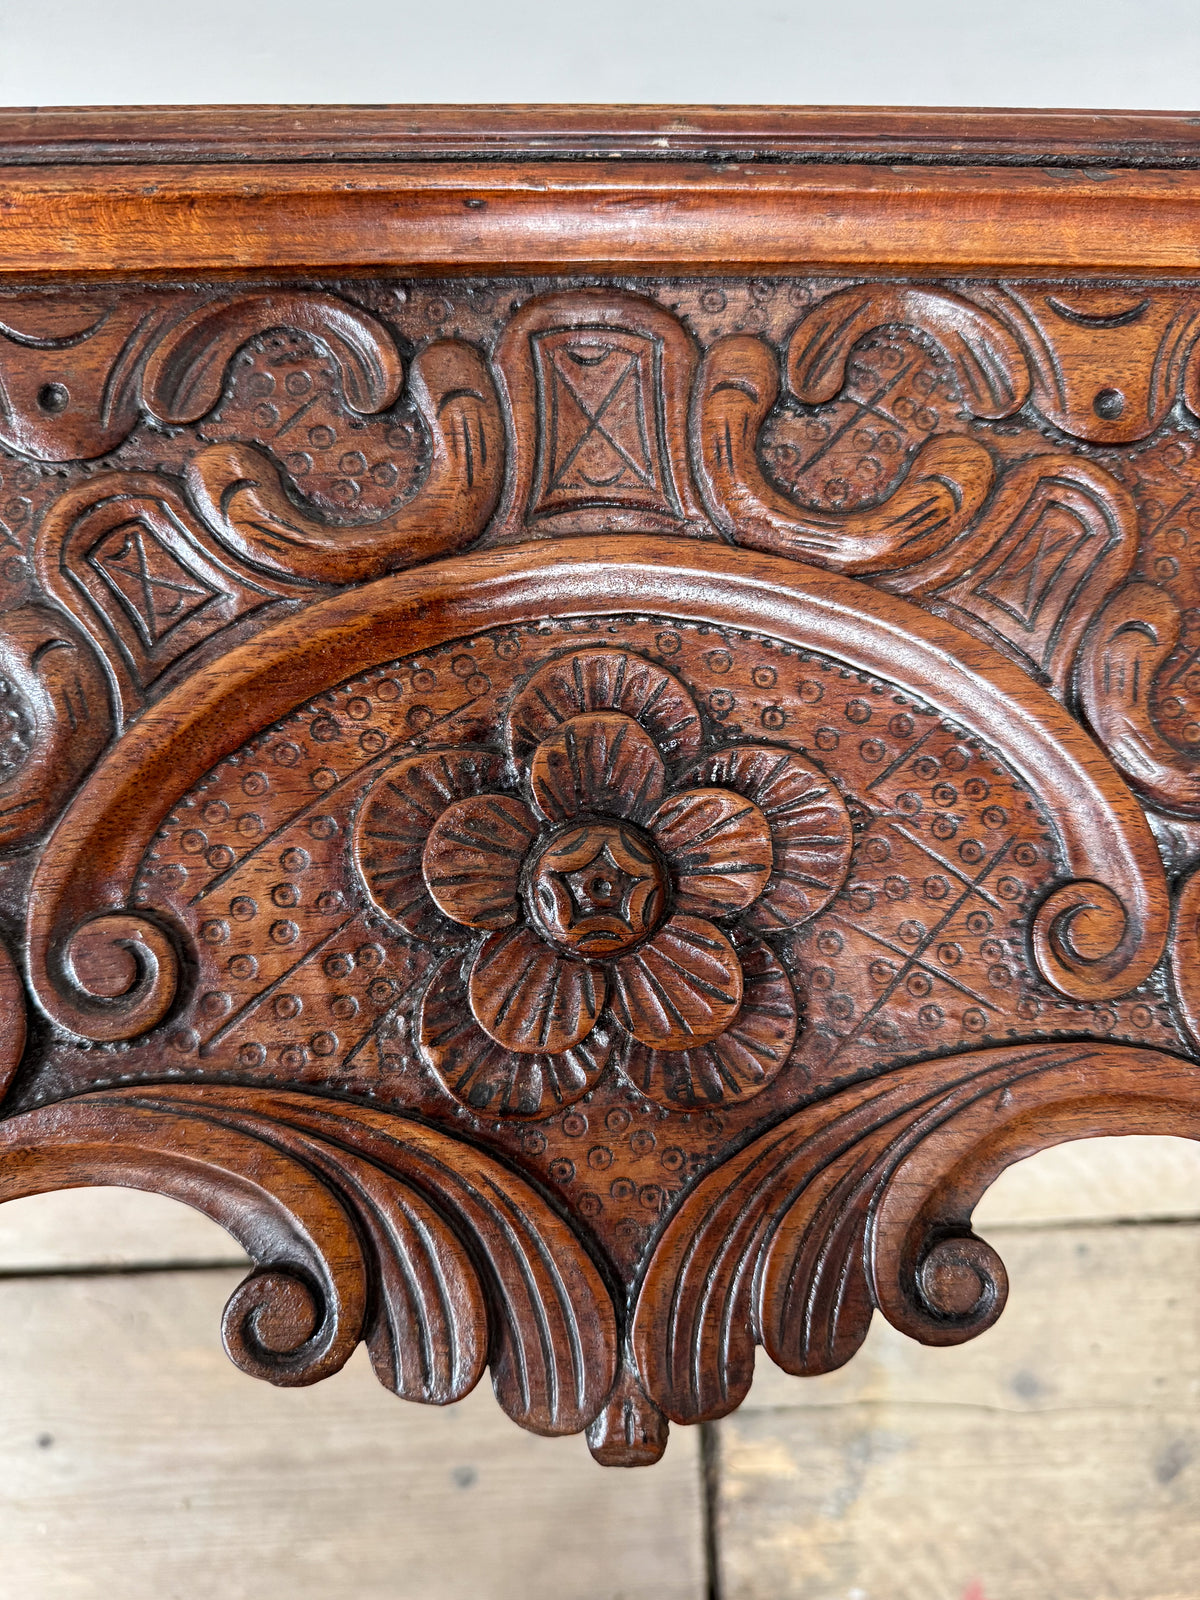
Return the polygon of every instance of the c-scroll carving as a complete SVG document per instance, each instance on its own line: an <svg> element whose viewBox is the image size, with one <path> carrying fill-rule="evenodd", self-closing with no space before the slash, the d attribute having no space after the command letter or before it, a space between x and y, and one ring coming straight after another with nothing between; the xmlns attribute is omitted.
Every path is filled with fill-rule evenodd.
<svg viewBox="0 0 1200 1600"><path fill-rule="evenodd" d="M1175 813L1200 816L1200 765L1160 734L1152 714L1155 678L1178 644L1183 621L1179 605L1166 589L1146 582L1131 583L1115 594L1097 618L1081 655L1078 688L1085 715L1112 762L1149 802Z"/></svg>
<svg viewBox="0 0 1200 1600"><path fill-rule="evenodd" d="M952 363L963 396L975 416L997 419L1014 414L1026 401L1030 392L1030 373L1024 352L1008 328L992 312L946 289L923 289L901 285L864 285L835 292L813 306L794 329L787 349L787 368L790 390L805 404L831 400L844 386L848 354L858 341L879 327L899 325L909 327L937 342Z"/></svg>
<svg viewBox="0 0 1200 1600"><path fill-rule="evenodd" d="M369 524L337 525L317 519L286 494L276 468L262 451L240 444L213 444L201 450L188 465L186 477L190 495L209 526L243 560L275 577L336 585L367 581L397 568L464 548L479 535L496 507L503 475L505 444L499 402L487 363L475 347L458 340L442 340L425 347L412 362L408 389L429 432L432 453L427 475L417 494L391 515Z"/></svg>
<svg viewBox="0 0 1200 1600"><path fill-rule="evenodd" d="M127 901L142 857L166 811L221 758L308 699L384 661L460 637L474 629L519 625L553 608L559 617L647 611L761 631L793 647L826 652L853 669L881 675L937 702L947 715L1004 755L1035 791L1066 797L1059 826L1067 877L1033 913L1031 933L1036 960L1047 980L1073 999L1103 1000L1135 988L1155 966L1165 947L1168 917L1163 875L1144 814L1117 776L1059 704L1001 657L944 621L844 577L773 557L637 537L570 540L557 547L477 552L322 601L309 609L301 636L290 624L275 624L149 708L83 788L40 861L32 888L28 926L30 982L48 1014L83 1038L131 1039L165 1016L175 990L175 972L162 929L143 917L145 956L123 957L126 988L89 989L74 959L75 940L91 919L117 917L112 942L131 939Z"/></svg>
<svg viewBox="0 0 1200 1600"><path fill-rule="evenodd" d="M697 472L715 521L740 544L786 554L848 574L871 574L909 567L941 552L969 527L987 497L995 475L991 456L983 446L964 436L936 436L922 445L899 488L881 505L840 515L807 512L767 483L756 456L759 430L780 395L777 360L769 345L755 336L733 335L715 343L706 354L697 379L693 426L698 445Z"/></svg>
<svg viewBox="0 0 1200 1600"><path fill-rule="evenodd" d="M240 348L254 336L281 326L312 335L329 351L341 375L342 393L352 409L363 414L382 411L397 401L403 380L403 368L394 340L378 318L332 295L309 291L263 291L205 303L189 313L160 338L145 364L143 399L152 416L174 425L197 421L211 411L220 398L228 364Z"/></svg>
<svg viewBox="0 0 1200 1600"><path fill-rule="evenodd" d="M906 594L997 643L1065 698L1079 642L1095 609L1129 573L1136 555L1136 510L1128 491L1095 464L1058 452L1038 455L999 474L987 448L966 435L935 435L919 448L899 486L880 504L839 515L805 510L769 484L758 461L759 430L780 395L776 356L761 338L736 334L716 342L706 354L696 385L693 420L698 476L715 520L738 544L790 554L820 566L869 577L894 592Z"/></svg>
<svg viewBox="0 0 1200 1600"><path fill-rule="evenodd" d="M106 745L114 728L107 683L100 665L76 627L63 614L31 604L0 616L0 780L0 849L13 849L37 837L59 813L82 777Z"/></svg>
<svg viewBox="0 0 1200 1600"><path fill-rule="evenodd" d="M757 1343L785 1370L801 1376L827 1372L845 1363L860 1346L876 1306L899 1330L930 1345L962 1343L991 1325L1004 1307L1007 1280L997 1253L970 1231L971 1210L1004 1167L1052 1144L1099 1133L1156 1132L1200 1138L1200 1080L1192 1063L1132 1046L1062 1045L991 1050L917 1063L878 1080L854 1085L798 1113L760 1137L703 1180L673 1216L655 1248L639 1293L631 1332L638 1370L651 1399L675 1422L719 1418L741 1402L749 1388Z"/></svg>
<svg viewBox="0 0 1200 1600"><path fill-rule="evenodd" d="M535 1189L496 1160L451 1135L370 1108L327 1105L300 1094L170 1085L92 1094L19 1115L0 1125L0 1201L63 1187L113 1183L162 1192L202 1210L229 1230L256 1263L227 1304L222 1329L230 1358L248 1374L285 1386L311 1384L339 1370L362 1338L381 1383L403 1398L444 1405L470 1391L489 1362L499 1403L519 1425L543 1434L578 1432L596 1417L613 1383L617 1328L611 1296L583 1246Z"/></svg>

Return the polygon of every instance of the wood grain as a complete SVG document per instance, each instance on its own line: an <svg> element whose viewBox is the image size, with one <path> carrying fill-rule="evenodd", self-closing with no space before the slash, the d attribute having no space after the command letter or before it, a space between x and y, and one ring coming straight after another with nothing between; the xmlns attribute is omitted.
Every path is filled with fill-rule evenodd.
<svg viewBox="0 0 1200 1600"><path fill-rule="evenodd" d="M660 161L725 158L823 160L838 156L854 162L1138 166L1167 167L1195 163L1198 143L1195 122L1186 112L1052 111L917 108L663 105L414 105L382 106L249 106L0 108L0 147L6 164L38 165L147 160L166 162L274 160L307 162L370 158L477 159L481 152L568 159L601 154L625 159L637 155Z"/></svg>
<svg viewBox="0 0 1200 1600"><path fill-rule="evenodd" d="M1190 170L1121 169L1097 175L1064 170L847 166L699 165L683 171L635 161L564 166L499 161L431 170L424 164L253 165L14 167L4 171L0 224L0 275L15 280L96 274L106 277L384 268L401 271L593 272L990 271L1195 275L1195 220L1200 175Z"/></svg>

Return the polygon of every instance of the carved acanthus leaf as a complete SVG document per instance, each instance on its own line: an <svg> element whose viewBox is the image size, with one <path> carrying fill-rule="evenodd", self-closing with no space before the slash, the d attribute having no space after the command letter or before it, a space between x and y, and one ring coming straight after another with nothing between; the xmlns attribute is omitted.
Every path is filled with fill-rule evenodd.
<svg viewBox="0 0 1200 1600"><path fill-rule="evenodd" d="M120 1183L169 1195L202 1209L229 1230L255 1261L254 1271L232 1295L223 1318L226 1349L241 1369L277 1384L311 1384L339 1369L364 1339L380 1381L404 1398L442 1404L466 1394L490 1362L498 1400L518 1424L545 1435L580 1431L597 1415L613 1382L616 1354L615 1316L609 1292L581 1243L535 1190L494 1158L443 1132L369 1108L331 1105L297 1094L207 1085L100 1092L17 1116L0 1125L0 1200L81 1183Z"/></svg>
<svg viewBox="0 0 1200 1600"><path fill-rule="evenodd" d="M668 1425L727 1412L747 1389L758 1343L792 1373L826 1372L857 1349L874 1310L926 1343L957 1343L990 1324L1005 1300L1004 1266L969 1227L974 1200L1002 1166L1060 1138L1122 1130L1200 1135L1200 929L1200 660L1195 562L1200 515L1200 305L1188 286L823 280L453 281L378 275L321 286L78 287L0 294L0 1090L19 1109L0 1125L0 1198L73 1183L130 1183L186 1199L228 1226L257 1264L226 1310L226 1345L244 1370L289 1385L333 1373L361 1340L388 1388L431 1404L460 1398L490 1365L501 1403L523 1425L549 1434L585 1428L598 1459L636 1465L661 1455Z"/></svg>
<svg viewBox="0 0 1200 1600"><path fill-rule="evenodd" d="M676 1422L719 1418L739 1404L750 1387L756 1343L789 1373L810 1375L835 1369L857 1351L877 1306L898 1329L928 1344L958 1344L991 1326L1003 1308L1007 1286L999 1257L969 1229L971 1213L985 1189L1008 1164L1085 1131L1100 1117L1106 1132L1153 1131L1200 1138L1197 1067L1182 1059L1129 1047L1060 1045L1002 1048L919 1063L845 1089L783 1121L704 1178L675 1213L656 1246L641 1286L631 1329L638 1371L650 1399Z"/></svg>

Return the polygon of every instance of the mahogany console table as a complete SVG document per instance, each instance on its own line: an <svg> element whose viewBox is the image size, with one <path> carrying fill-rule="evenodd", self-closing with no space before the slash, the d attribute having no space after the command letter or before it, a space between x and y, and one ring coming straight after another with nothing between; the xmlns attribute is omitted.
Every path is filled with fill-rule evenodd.
<svg viewBox="0 0 1200 1600"><path fill-rule="evenodd" d="M1003 1310L1004 1265L970 1227L974 1203L1004 1166L1058 1140L1122 1132L1200 1133L1200 122L1189 116L673 109L277 109L0 112L0 1199L82 1184L131 1184L178 1197L224 1223L257 1263L225 1310L225 1346L245 1372L282 1385L316 1382L365 1340L381 1382L406 1398L445 1404L490 1374L513 1420L542 1434L583 1430L602 1463L651 1463L676 1423L720 1417L746 1394L757 1345L798 1376L850 1359L874 1310L927 1344L966 1341Z"/></svg>

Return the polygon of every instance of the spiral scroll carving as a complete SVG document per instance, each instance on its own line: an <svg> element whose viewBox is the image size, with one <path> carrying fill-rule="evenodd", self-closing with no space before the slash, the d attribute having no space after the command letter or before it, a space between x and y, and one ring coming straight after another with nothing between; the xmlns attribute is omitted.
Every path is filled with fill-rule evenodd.
<svg viewBox="0 0 1200 1600"><path fill-rule="evenodd" d="M63 954L60 981L82 1031L98 1040L122 1039L154 1027L170 1010L178 985L179 961L175 946L165 930L146 918L122 912L92 918L74 930Z"/></svg>
<svg viewBox="0 0 1200 1600"><path fill-rule="evenodd" d="M609 1293L583 1247L533 1188L490 1157L442 1133L367 1108L333 1108L300 1095L208 1087L175 1086L92 1095L13 1118L0 1127L0 1199L62 1186L119 1182L181 1198L219 1220L256 1261L255 1269L229 1299L223 1323L226 1350L242 1370L280 1385L309 1385L337 1370L364 1339L381 1382L404 1398L444 1404L469 1391L489 1362L499 1402L522 1426L547 1434L578 1431L592 1421L607 1396L615 1370L615 1320Z"/></svg>
<svg viewBox="0 0 1200 1600"><path fill-rule="evenodd" d="M1200 1137L1196 1068L1185 1061L1153 1052L1059 1046L979 1052L909 1066L879 1082L854 1086L772 1128L699 1184L669 1223L648 1266L634 1315L633 1342L640 1373L650 1395L672 1420L694 1422L726 1414L749 1389L756 1343L786 1370L802 1376L844 1365L861 1344L875 1307L903 1332L928 1344L952 1345L978 1335L1001 1314L1007 1291L1005 1273L993 1249L970 1232L970 1212L988 1185L1011 1162L1082 1133L1101 1112L1106 1133L1131 1128Z"/></svg>

